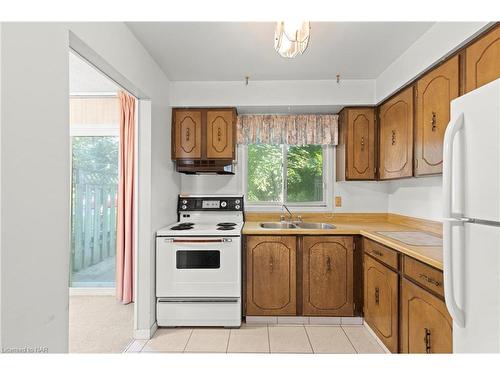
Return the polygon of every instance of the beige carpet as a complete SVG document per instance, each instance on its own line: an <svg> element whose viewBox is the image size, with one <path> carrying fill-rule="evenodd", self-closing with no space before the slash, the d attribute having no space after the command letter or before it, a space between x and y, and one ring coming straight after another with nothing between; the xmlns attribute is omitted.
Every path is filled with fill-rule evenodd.
<svg viewBox="0 0 500 375"><path fill-rule="evenodd" d="M69 353L121 353L129 344L133 338L133 304L124 305L117 302L114 296L70 296L69 321Z"/></svg>

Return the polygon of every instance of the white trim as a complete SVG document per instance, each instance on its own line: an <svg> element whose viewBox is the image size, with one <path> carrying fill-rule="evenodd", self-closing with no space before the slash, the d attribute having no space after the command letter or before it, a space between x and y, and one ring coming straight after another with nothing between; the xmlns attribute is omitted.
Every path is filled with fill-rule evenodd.
<svg viewBox="0 0 500 375"><path fill-rule="evenodd" d="M134 333L133 335L134 339L139 340L147 340L151 339L158 328L156 321L149 329L134 329Z"/></svg>
<svg viewBox="0 0 500 375"><path fill-rule="evenodd" d="M119 137L119 123L111 123L109 124L71 124L70 129L70 136L115 136Z"/></svg>
<svg viewBox="0 0 500 375"><path fill-rule="evenodd" d="M103 295L112 296L116 295L116 291L115 288L86 288L70 287L69 290L69 295L72 296L84 295L93 296L91 295L99 296Z"/></svg>
<svg viewBox="0 0 500 375"><path fill-rule="evenodd" d="M364 320L363 325L375 339L384 351L384 352L388 354L392 354L391 352L380 339L375 333L371 327L365 322Z"/></svg>
<svg viewBox="0 0 500 375"><path fill-rule="evenodd" d="M334 165L334 146L323 146L323 193L324 201L316 203L285 203L288 207L296 211L317 212L329 212L333 211L334 181L334 175L333 171ZM246 145L238 145L238 154L240 157L239 163L241 172L241 189L244 195L248 196L247 186L248 186L247 166L248 150ZM246 211L253 212L281 212L282 203L280 202L272 203L274 202L253 204L247 202L245 208Z"/></svg>

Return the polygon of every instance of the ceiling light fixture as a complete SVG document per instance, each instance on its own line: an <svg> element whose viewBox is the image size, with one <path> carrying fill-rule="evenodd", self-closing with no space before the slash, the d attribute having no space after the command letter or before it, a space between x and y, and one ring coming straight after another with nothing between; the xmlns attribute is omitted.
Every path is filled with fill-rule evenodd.
<svg viewBox="0 0 500 375"><path fill-rule="evenodd" d="M277 23L275 33L275 50L282 56L288 58L293 58L300 54L304 53L308 46L310 35L310 22L306 21L305 22L301 21L300 22L294 21L282 21Z"/></svg>

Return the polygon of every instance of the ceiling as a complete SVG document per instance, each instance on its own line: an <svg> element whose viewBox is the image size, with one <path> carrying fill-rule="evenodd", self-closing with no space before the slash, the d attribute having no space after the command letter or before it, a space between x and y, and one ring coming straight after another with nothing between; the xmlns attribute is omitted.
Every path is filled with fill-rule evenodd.
<svg viewBox="0 0 500 375"><path fill-rule="evenodd" d="M294 59L286 59L279 56L273 48L275 22L132 22L126 24L157 62L171 81L222 81L243 80L246 75L252 80L311 80L334 79L339 73L342 79L374 79L435 23L429 22L311 22L311 37L309 47L305 54Z"/></svg>
<svg viewBox="0 0 500 375"><path fill-rule="evenodd" d="M69 58L69 70L70 94L101 93L117 93L121 88L113 81L92 65L76 54L70 51Z"/></svg>

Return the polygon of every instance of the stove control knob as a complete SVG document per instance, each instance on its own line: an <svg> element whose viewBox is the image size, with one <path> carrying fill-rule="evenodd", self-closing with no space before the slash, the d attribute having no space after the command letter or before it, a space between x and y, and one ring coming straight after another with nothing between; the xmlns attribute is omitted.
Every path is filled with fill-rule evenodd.
<svg viewBox="0 0 500 375"><path fill-rule="evenodd" d="M220 205L221 205L222 208L225 208L227 206L227 202L225 201L221 201Z"/></svg>
<svg viewBox="0 0 500 375"><path fill-rule="evenodd" d="M182 205L182 207L181 208L185 210L186 208L187 210L187 206L186 205Z"/></svg>
<svg viewBox="0 0 500 375"><path fill-rule="evenodd" d="M187 203L187 200L183 200L182 203L184 205L188 204Z"/></svg>
<svg viewBox="0 0 500 375"><path fill-rule="evenodd" d="M239 210L237 209L240 209L240 205L237 205L236 204L235 209Z"/></svg>
<svg viewBox="0 0 500 375"><path fill-rule="evenodd" d="M236 205L240 204L240 200L238 198L236 201L235 199L235 204L238 204Z"/></svg>

